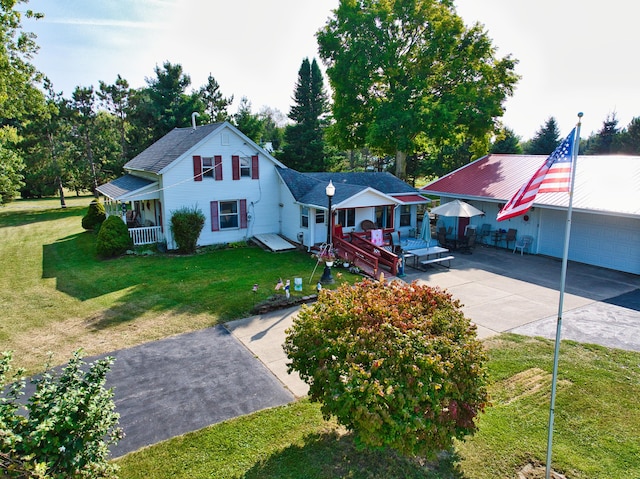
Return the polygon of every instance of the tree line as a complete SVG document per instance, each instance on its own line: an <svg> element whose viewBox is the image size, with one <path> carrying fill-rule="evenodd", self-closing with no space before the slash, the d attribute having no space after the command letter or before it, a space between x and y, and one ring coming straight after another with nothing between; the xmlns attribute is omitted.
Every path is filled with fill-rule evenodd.
<svg viewBox="0 0 640 479"><path fill-rule="evenodd" d="M288 115L268 107L253 113L250 100L243 96L235 114L228 113L235 96L225 96L211 73L203 86L194 88L183 66L166 61L156 67L143 88L134 89L119 74L112 83L100 81L98 86L77 86L67 99L30 63L38 48L33 34L22 30L21 17L39 18L43 15L29 10L20 13L15 7L28 0L7 0L0 5L0 63L7 66L0 70L0 205L16 196L37 197L58 193L64 206L64 190L95 192L97 186L122 174L124 164L175 127L189 127L195 111L198 123L229 121L288 166L301 171L388 170L411 183L421 177L439 177L489 152L549 154L560 140L555 119L549 118L532 139L524 142L500 122L506 99L511 96L519 77L515 72L517 60L508 55L498 59L490 39L480 23L467 28L449 0L342 1L316 35L332 93L328 96L317 60L302 59ZM623 153L640 154L640 117L620 129L614 113L606 118L602 130L582 141L581 154Z"/></svg>
<svg viewBox="0 0 640 479"><path fill-rule="evenodd" d="M640 117L634 117L626 127L620 128L615 112L607 115L603 121L602 126L597 132L593 132L586 137L580 139L579 154L584 155L604 155L613 154L640 155ZM506 127L499 129L490 149L490 153L517 154L548 155L553 152L562 139L560 130L554 117L549 117L529 141L523 141L510 129Z"/></svg>

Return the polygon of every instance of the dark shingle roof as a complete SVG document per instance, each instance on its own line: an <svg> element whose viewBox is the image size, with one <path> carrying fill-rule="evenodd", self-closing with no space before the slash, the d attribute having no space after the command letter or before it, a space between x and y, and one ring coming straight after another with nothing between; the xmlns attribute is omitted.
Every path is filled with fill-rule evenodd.
<svg viewBox="0 0 640 479"><path fill-rule="evenodd" d="M127 174L108 183L101 185L97 188L99 192L108 197L116 200L122 196L145 187L156 182L132 175Z"/></svg>
<svg viewBox="0 0 640 479"><path fill-rule="evenodd" d="M154 143L131 160L124 165L126 169L158 173L175 160L214 131L221 127L224 123L216 123L199 126L195 129L191 128L176 128Z"/></svg>
<svg viewBox="0 0 640 479"><path fill-rule="evenodd" d="M417 190L389 173L364 173L358 172L336 173L329 172L325 173L301 173L289 168L278 168L278 172L296 200L301 203L323 207L327 206L326 186L331 180L336 188L333 201L338 204L365 190L369 187L388 195L403 193L416 193Z"/></svg>
<svg viewBox="0 0 640 479"><path fill-rule="evenodd" d="M388 172L313 172L315 173L304 173L326 184L331 180L334 185L343 184L357 185L372 188L386 194L391 195L403 193L414 193L419 191L405 182Z"/></svg>

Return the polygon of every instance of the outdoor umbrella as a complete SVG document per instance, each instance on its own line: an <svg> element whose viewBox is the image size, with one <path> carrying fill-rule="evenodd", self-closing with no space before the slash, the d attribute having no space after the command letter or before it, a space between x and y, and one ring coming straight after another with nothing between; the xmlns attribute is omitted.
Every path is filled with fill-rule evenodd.
<svg viewBox="0 0 640 479"><path fill-rule="evenodd" d="M484 212L465 202L456 199L450 202L441 205L432 209L431 213L442 216L457 217L471 217L479 215L484 215Z"/></svg>
<svg viewBox="0 0 640 479"><path fill-rule="evenodd" d="M422 222L422 227L420 236L427 244L429 246L432 238L431 235L431 231L428 213L425 212Z"/></svg>

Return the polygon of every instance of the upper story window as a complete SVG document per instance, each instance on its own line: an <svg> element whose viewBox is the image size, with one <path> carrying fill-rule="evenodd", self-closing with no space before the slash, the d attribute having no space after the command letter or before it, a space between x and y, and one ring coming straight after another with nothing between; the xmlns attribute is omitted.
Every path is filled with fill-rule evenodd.
<svg viewBox="0 0 640 479"><path fill-rule="evenodd" d="M249 178L253 175L251 175L251 170L252 162L250 157L241 157L240 160L240 176L243 177L247 177Z"/></svg>
<svg viewBox="0 0 640 479"><path fill-rule="evenodd" d="M202 176L205 177L214 178L213 158L209 157L203 157L202 160Z"/></svg>
<svg viewBox="0 0 640 479"><path fill-rule="evenodd" d="M259 155L241 157L237 155L232 155L232 166L233 180L239 180L243 178L259 179Z"/></svg>

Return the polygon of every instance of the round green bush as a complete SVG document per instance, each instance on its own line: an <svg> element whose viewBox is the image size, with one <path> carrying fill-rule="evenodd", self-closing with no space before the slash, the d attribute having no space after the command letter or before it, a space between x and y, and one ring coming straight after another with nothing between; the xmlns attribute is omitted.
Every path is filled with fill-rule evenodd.
<svg viewBox="0 0 640 479"><path fill-rule="evenodd" d="M346 284L334 291L322 290L316 303L310 307L304 306L288 331L284 348L290 361L289 372L296 370L308 385L311 400L320 402L324 417L335 416L338 422L354 433L354 442L372 448L390 448L408 456L418 455L431 458L440 451L450 449L455 438L460 439L476 430L475 417L483 411L488 399L484 365L486 357L482 344L476 337L476 329L463 314L460 303L444 291L415 283L408 285L398 282L388 285L378 282L364 281L353 286Z"/></svg>
<svg viewBox="0 0 640 479"><path fill-rule="evenodd" d="M97 239L96 248L98 256L107 258L121 255L126 251L132 248L133 244L126 225L119 216L109 216L104 222L100 228Z"/></svg>
<svg viewBox="0 0 640 479"><path fill-rule="evenodd" d="M86 230L99 230L101 224L105 221L106 217L106 211L104 205L98 200L94 200L90 203L87 214L82 218L82 227Z"/></svg>
<svg viewBox="0 0 640 479"><path fill-rule="evenodd" d="M197 241L205 223L205 217L201 210L195 207L184 207L172 213L170 223L170 227L174 240L177 245L180 252L189 254L196 252Z"/></svg>

